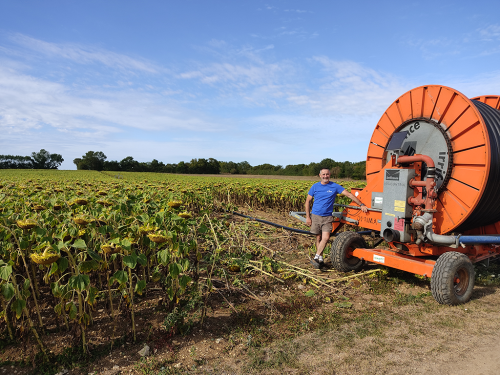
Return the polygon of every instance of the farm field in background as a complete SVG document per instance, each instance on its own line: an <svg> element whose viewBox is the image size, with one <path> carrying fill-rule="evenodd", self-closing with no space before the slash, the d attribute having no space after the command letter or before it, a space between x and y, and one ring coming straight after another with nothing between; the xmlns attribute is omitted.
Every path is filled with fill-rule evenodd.
<svg viewBox="0 0 500 375"><path fill-rule="evenodd" d="M276 332L282 338L292 338L319 328L319 321L326 321L328 327L338 327L366 313L355 309L355 298L374 294L386 295L399 306L428 300L427 281L393 271L381 271L369 265L360 276L339 274L333 271L322 273L310 270L307 259L312 238L232 216L229 212L237 211L292 227L307 228L288 216L288 211L302 211L311 180L263 178L231 178L219 176L193 176L119 172L2 170L0 174L0 266L2 308L1 341L3 361L17 361L17 365L34 364L45 373L55 373L59 365L81 366L90 356L103 365L101 357L117 346L129 345L134 355L138 346L147 343L165 359L157 363L122 358L121 364L140 374L145 369L167 369L179 362L184 370L210 365L207 356L192 354L184 361L170 354L192 349L182 345L194 331L204 336L205 341L221 335L226 351L263 347L276 339ZM497 285L488 270L478 276L483 285ZM416 289L414 297L405 286L396 293L390 287L402 283ZM343 181L344 188L363 187L364 181ZM255 360L261 370L267 369L266 361ZM347 198L341 197L340 203L349 203ZM379 305L369 302L370 309ZM81 373L88 373L86 366Z"/></svg>

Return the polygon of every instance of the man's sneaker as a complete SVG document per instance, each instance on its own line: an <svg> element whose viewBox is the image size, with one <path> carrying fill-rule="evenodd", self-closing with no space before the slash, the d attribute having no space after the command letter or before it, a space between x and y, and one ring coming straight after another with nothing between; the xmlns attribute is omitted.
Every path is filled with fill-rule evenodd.
<svg viewBox="0 0 500 375"><path fill-rule="evenodd" d="M316 269L319 269L324 266L324 262L322 257L315 257L310 260L311 265Z"/></svg>

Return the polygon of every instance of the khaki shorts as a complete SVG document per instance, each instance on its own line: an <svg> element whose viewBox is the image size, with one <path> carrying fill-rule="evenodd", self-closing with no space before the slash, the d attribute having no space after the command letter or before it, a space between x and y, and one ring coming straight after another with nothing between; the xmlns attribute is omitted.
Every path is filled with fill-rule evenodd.
<svg viewBox="0 0 500 375"><path fill-rule="evenodd" d="M312 226L311 224L310 232L314 234L319 234L323 232L331 232L333 227L332 226L333 220L334 222L334 217L332 216L320 216L312 214L311 213Z"/></svg>

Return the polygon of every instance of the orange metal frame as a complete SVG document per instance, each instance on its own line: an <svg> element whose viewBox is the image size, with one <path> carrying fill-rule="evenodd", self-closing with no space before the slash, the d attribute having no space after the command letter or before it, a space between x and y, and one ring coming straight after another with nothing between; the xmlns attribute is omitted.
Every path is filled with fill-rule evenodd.
<svg viewBox="0 0 500 375"><path fill-rule="evenodd" d="M414 118L428 119L442 126L451 142L453 153L453 161L451 178L446 186L432 203L436 211L433 218L433 231L437 234L448 234L464 222L477 205L485 188L489 172L491 155L487 128L482 117L472 102L460 92L444 86L421 86L409 91L396 100L385 112L374 130L368 150L366 168L367 186L361 190L356 188L357 197L370 208L372 192L383 192L385 169L404 168L391 161L387 162L385 150L393 134L401 124ZM500 254L500 245L478 245L454 248L423 243L418 246L412 238L412 243L403 243L391 242L388 249L355 249L347 256L353 256L364 260L421 275L431 276L436 257L448 251L455 251L466 254L471 260L475 262ZM343 216L355 221L342 220L334 222L333 233L337 233L344 224L352 225L380 232L382 217L382 212L370 210L365 214L353 205L353 209L347 208L343 211ZM425 183L417 178L413 183L415 196L409 200L414 209L414 214L418 215L423 203L421 195ZM500 222L468 231L463 234L500 234ZM473 98L500 110L500 96L491 95ZM416 168L416 176L420 175L421 162L414 162L409 168Z"/></svg>

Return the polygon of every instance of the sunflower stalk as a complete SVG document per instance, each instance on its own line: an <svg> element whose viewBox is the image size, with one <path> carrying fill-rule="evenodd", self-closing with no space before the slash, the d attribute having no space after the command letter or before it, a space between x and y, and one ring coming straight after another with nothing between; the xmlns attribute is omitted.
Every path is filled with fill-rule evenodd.
<svg viewBox="0 0 500 375"><path fill-rule="evenodd" d="M21 249L20 243L17 237L13 231L7 226L1 225L1 227L5 229L9 232L10 232L15 241L17 245L19 250L18 252L22 258L23 264L25 268L27 277L30 282L30 286L33 296L33 298L39 322L40 328L43 329L44 327L36 295L32 280L30 274L28 265L27 265L25 257L23 252ZM5 221L5 217L4 222L6 225Z"/></svg>

